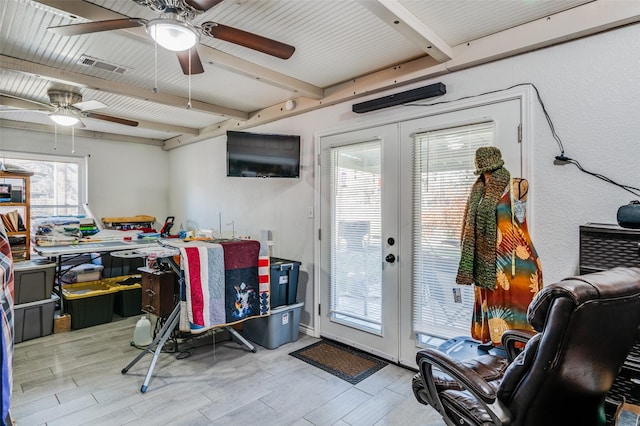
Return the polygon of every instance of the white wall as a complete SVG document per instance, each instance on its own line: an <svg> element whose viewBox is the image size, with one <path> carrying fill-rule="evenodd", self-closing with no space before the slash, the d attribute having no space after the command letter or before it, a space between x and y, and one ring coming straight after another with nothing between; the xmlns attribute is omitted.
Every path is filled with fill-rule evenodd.
<svg viewBox="0 0 640 426"><path fill-rule="evenodd" d="M260 229L271 229L276 244L273 255L301 261L303 274L308 274L308 280L299 290L299 297L306 301L301 323L312 326L313 275L315 233L312 220L307 218L307 208L314 204L314 181L313 158L314 136L319 133L365 126L394 117L415 114L415 107L400 107L359 115L351 112L352 103L440 81L446 84L448 94L437 100L450 100L505 88L518 83L535 83L565 145L565 154L579 161L587 169L628 185L640 187L639 149L640 121L640 54L637 50L640 26L633 25L580 40L451 74L409 86L257 127L251 131L296 134L302 135L303 170L301 179L251 179L226 177L225 136L170 151L170 211L185 228L217 228L221 213L223 232L230 233L229 221L235 221L236 235L259 236ZM631 194L581 172L573 165L553 166L553 160L559 151L538 104L533 103L534 119L532 128L531 189L532 200L530 222L535 231L533 239L542 261L545 282L549 283L577 273L579 226L587 222L615 223L617 208L634 198Z"/></svg>
<svg viewBox="0 0 640 426"><path fill-rule="evenodd" d="M155 216L161 224L169 212L168 196L169 187L168 154L159 147L155 146L79 137L75 137L75 153L73 153L70 135L58 135L57 149L54 149L54 134L0 127L0 154L10 156L10 151L15 151L75 157L88 157L88 197L89 207L95 218L119 216L129 216L143 214Z"/></svg>

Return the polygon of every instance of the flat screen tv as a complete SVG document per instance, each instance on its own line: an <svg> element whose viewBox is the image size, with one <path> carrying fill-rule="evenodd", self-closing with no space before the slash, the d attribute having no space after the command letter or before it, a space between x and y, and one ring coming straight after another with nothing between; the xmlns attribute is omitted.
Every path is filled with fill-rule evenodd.
<svg viewBox="0 0 640 426"><path fill-rule="evenodd" d="M234 177L269 177L298 178L300 173L300 136L294 135L270 134L264 134L236 131L227 131L227 176Z"/></svg>

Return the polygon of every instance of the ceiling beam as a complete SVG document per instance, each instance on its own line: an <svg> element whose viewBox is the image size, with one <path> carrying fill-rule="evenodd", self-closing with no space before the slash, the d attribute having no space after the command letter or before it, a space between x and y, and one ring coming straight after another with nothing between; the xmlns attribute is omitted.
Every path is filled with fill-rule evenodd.
<svg viewBox="0 0 640 426"><path fill-rule="evenodd" d="M136 128L140 128L179 134L192 135L197 135L200 133L198 129L182 126L173 125L165 123L159 122L136 119L137 124ZM23 99L7 96L0 94L0 106L9 107L11 111L30 110L48 110L53 111L52 107L41 103ZM0 114L8 110L0 108ZM119 117L108 114L111 116L118 118Z"/></svg>
<svg viewBox="0 0 640 426"><path fill-rule="evenodd" d="M445 65L438 63L433 57L425 56L420 58L373 73L326 89L327 94L321 101L302 97L296 99L296 107L292 110L286 110L284 102L274 105L253 113L248 120L229 120L203 128L199 136L179 136L166 140L163 149L169 150L208 139L225 134L227 130L242 130L333 105L385 90L430 78L434 78L447 72Z"/></svg>
<svg viewBox="0 0 640 426"><path fill-rule="evenodd" d="M155 139L110 133L93 131L78 129L74 129L74 136L121 142L147 144L147 145L162 146L164 141ZM0 128L9 128L55 134L71 134L69 128L64 128L59 127L56 131L54 126L10 120L0 119Z"/></svg>
<svg viewBox="0 0 640 426"><path fill-rule="evenodd" d="M271 85L291 91L300 96L304 96L314 99L319 99L324 96L323 89L308 83L269 69L205 45L198 44L198 53L203 61L265 83ZM68 15L67 17L71 19L82 17L91 21L95 21L126 18L126 16L94 4L77 0L70 1L52 0L33 0L39 3L50 7ZM148 43L152 43L150 37L140 28L120 30L143 40Z"/></svg>
<svg viewBox="0 0 640 426"><path fill-rule="evenodd" d="M297 96L304 96L313 99L321 99L324 95L324 90L321 88L286 75L277 72L213 48L200 44L198 47L198 53L203 61L213 65L270 85L296 93Z"/></svg>
<svg viewBox="0 0 640 426"><path fill-rule="evenodd" d="M0 55L0 68L44 78L76 86L86 87L95 90L107 92L179 108L186 108L189 99L165 93L155 93L148 89L131 86L69 71L65 71L48 66ZM248 117L247 112L195 100L191 100L191 109L231 118L244 119Z"/></svg>
<svg viewBox="0 0 640 426"><path fill-rule="evenodd" d="M453 48L446 43L433 31L397 0L357 0L361 5L377 16L385 23L408 39L425 52L441 63L450 60L453 56Z"/></svg>

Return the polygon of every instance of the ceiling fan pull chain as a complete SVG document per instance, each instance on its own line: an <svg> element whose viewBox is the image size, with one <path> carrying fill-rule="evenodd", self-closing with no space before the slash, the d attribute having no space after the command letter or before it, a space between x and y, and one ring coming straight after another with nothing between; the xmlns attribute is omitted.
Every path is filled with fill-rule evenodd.
<svg viewBox="0 0 640 426"><path fill-rule="evenodd" d="M158 59L157 55L158 51L158 43L154 41L154 86L152 90L155 94L159 92L158 83Z"/></svg>
<svg viewBox="0 0 640 426"><path fill-rule="evenodd" d="M54 151L57 150L57 138L58 134L57 129L58 128L57 124L54 123Z"/></svg>
<svg viewBox="0 0 640 426"><path fill-rule="evenodd" d="M75 128L73 127L71 127L72 143L72 154L76 153L75 152Z"/></svg>
<svg viewBox="0 0 640 426"><path fill-rule="evenodd" d="M191 109L192 108L191 99L191 73L192 75L191 68L191 49L189 49L188 53L189 59L188 88L188 100L187 109Z"/></svg>

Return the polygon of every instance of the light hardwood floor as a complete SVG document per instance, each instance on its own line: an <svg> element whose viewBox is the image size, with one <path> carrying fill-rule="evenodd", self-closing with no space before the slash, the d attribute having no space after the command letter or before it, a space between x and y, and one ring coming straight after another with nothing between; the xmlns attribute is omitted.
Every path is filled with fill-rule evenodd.
<svg viewBox="0 0 640 426"><path fill-rule="evenodd" d="M146 394L139 392L153 355L148 354L124 375L120 371L141 352L130 344L137 316L106 324L43 337L15 345L14 370L14 385L11 410L12 416L18 425L216 425L417 425L440 426L445 424L434 410L417 402L411 390L413 371L390 364L355 386L287 354L292 351L310 344L318 340L301 334L299 340L272 350L259 347L256 353L249 352L233 341L225 340L214 344L211 334L179 345L180 350L198 346L188 358L178 359L177 353L164 353L160 356Z"/></svg>

